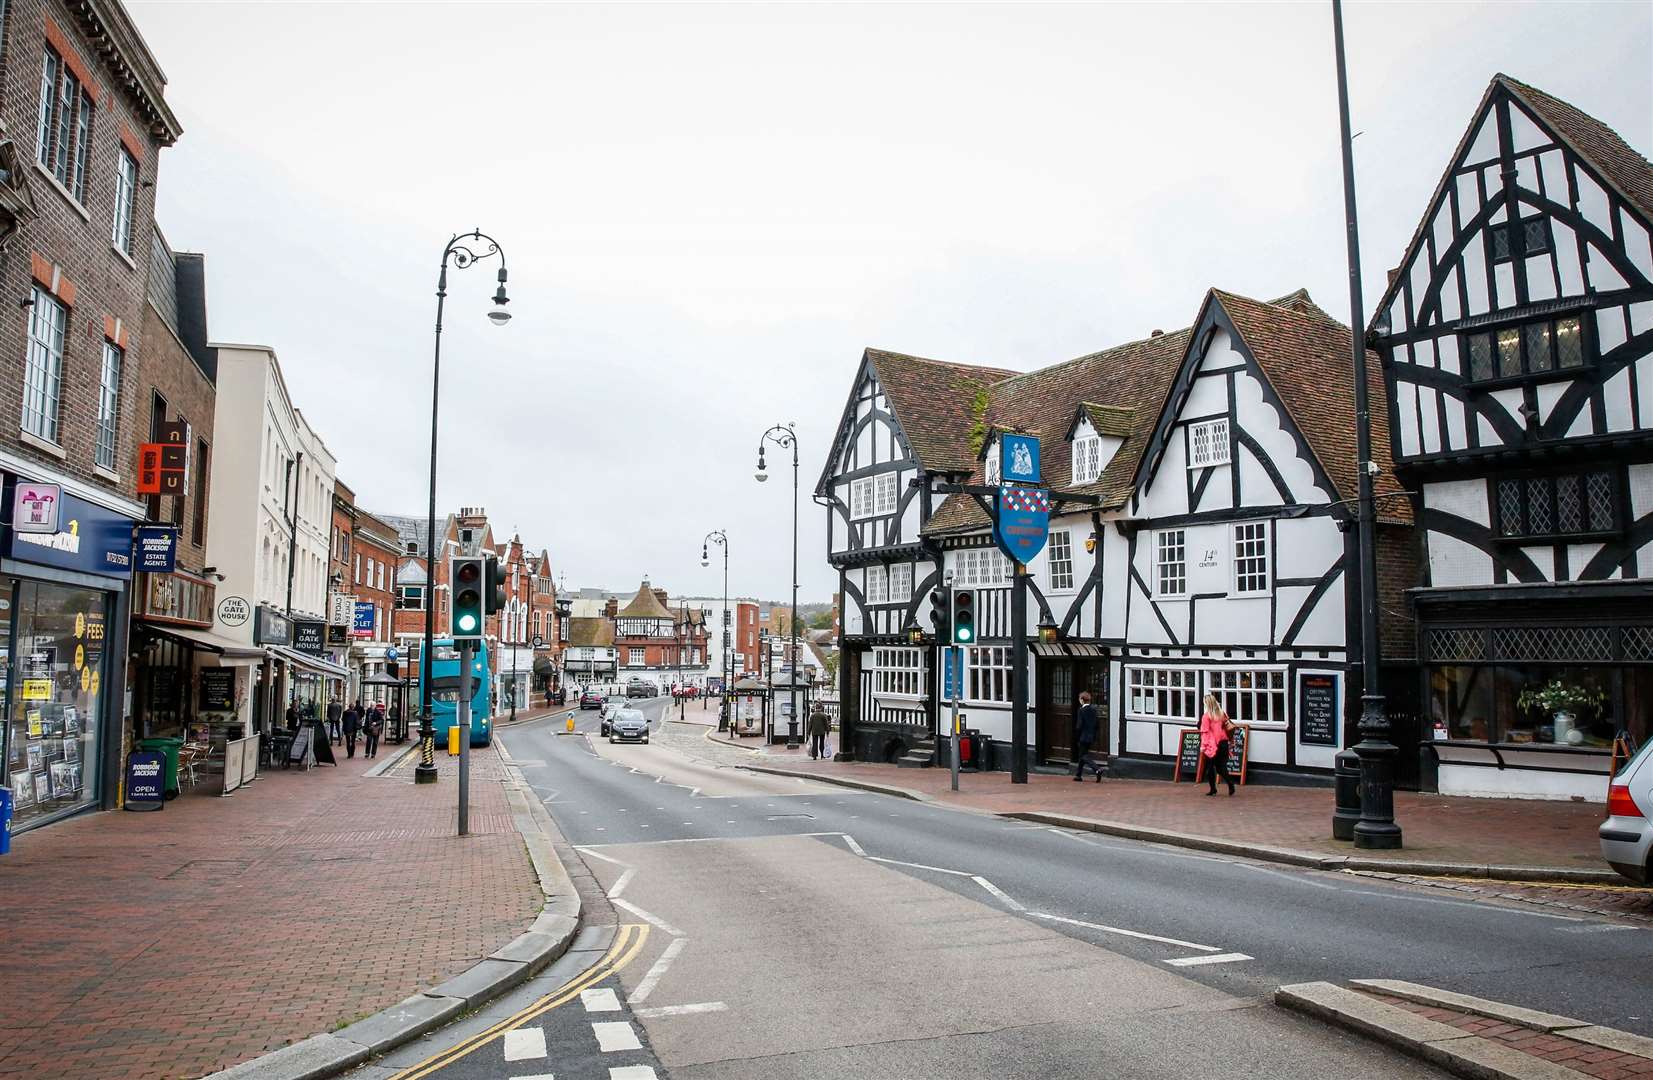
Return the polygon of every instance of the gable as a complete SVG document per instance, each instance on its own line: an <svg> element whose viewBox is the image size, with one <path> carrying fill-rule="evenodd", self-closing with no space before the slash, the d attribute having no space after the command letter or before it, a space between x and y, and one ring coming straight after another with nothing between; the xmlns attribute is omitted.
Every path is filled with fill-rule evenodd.
<svg viewBox="0 0 1653 1080"><path fill-rule="evenodd" d="M1501 75L1494 78L1472 118L1375 312L1373 325L1397 336L1547 305L1564 305L1600 294L1653 289L1653 244L1650 240L1653 167L1600 122L1554 98Z"/></svg>

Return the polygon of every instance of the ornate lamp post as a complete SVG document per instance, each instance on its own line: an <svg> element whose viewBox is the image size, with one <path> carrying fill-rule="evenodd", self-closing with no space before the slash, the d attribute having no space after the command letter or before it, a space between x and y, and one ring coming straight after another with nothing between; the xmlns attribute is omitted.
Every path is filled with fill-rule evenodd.
<svg viewBox="0 0 1653 1080"><path fill-rule="evenodd" d="M798 634L797 596L798 592L798 518L799 458L794 422L784 426L775 424L760 437L756 478L760 483L767 480L764 445L766 441L791 450L794 481L792 528L792 596L789 634L792 671L790 682L790 714L787 747L796 748L799 744L799 722L797 696Z"/></svg>
<svg viewBox="0 0 1653 1080"><path fill-rule="evenodd" d="M723 689L718 730L728 730L730 726L729 710L733 668L731 653L730 616L728 601L728 560L729 556L728 539L725 530L715 530L708 533L703 540L701 566L709 566L709 546L714 543L722 548L723 562L722 648L723 666L722 675Z"/></svg>
<svg viewBox="0 0 1653 1080"><path fill-rule="evenodd" d="M434 783L438 777L434 762L434 733L431 711L431 672L433 657L436 570L438 557L436 549L436 493L441 337L449 264L458 269L466 269L497 254L500 260L493 310L488 312L488 319L500 327L511 321L506 290L507 272L503 250L492 237L474 229L470 234L458 234L451 238L443 251L438 282L434 348L429 493L426 558L427 568L427 588L424 635L421 652L420 763L415 770L415 783Z"/></svg>

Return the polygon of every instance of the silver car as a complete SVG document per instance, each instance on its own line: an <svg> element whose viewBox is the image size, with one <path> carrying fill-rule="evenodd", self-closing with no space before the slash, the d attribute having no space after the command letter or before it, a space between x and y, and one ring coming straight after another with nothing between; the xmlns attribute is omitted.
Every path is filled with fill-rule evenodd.
<svg viewBox="0 0 1653 1080"><path fill-rule="evenodd" d="M610 742L640 742L646 744L650 741L648 722L640 710L630 709L621 709L609 723L608 736Z"/></svg>
<svg viewBox="0 0 1653 1080"><path fill-rule="evenodd" d="M1622 875L1642 884L1653 884L1653 803L1653 738L1648 738L1640 749L1610 782L1607 818L1599 828L1600 845L1604 860Z"/></svg>
<svg viewBox="0 0 1653 1080"><path fill-rule="evenodd" d="M606 738L610 733L610 727L613 719L621 710L623 706L616 702L604 704L600 712L600 735Z"/></svg>

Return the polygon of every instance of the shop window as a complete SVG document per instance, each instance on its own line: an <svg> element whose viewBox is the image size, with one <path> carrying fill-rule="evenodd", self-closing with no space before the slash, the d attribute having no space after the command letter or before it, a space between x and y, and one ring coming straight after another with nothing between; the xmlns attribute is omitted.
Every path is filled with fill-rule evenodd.
<svg viewBox="0 0 1653 1080"><path fill-rule="evenodd" d="M1009 703L1012 699L1013 684L1012 649L1000 646L964 647L967 701L990 703Z"/></svg>
<svg viewBox="0 0 1653 1080"><path fill-rule="evenodd" d="M1235 723L1270 725L1284 725L1288 719L1284 670L1275 669L1245 670L1214 669L1206 672L1206 690L1216 696L1224 710Z"/></svg>
<svg viewBox="0 0 1653 1080"><path fill-rule="evenodd" d="M897 647L893 648L878 648L873 650L874 691L879 694L912 697L920 697L924 692L924 676L921 653L918 648Z"/></svg>
<svg viewBox="0 0 1653 1080"><path fill-rule="evenodd" d="M1653 669L1638 666L1525 664L1434 665L1429 668L1429 703L1432 721L1444 726L1450 738L1515 745L1556 745L1604 749L1610 747L1616 731L1627 730L1639 741L1648 737L1648 709L1653 706Z"/></svg>
<svg viewBox="0 0 1653 1080"><path fill-rule="evenodd" d="M5 772L14 796L18 826L96 801L107 630L106 593L48 583L0 578L0 598L9 604L0 621L0 649L7 659L0 671L0 719L4 720ZM15 637L10 636L15 613Z"/></svg>
<svg viewBox="0 0 1653 1080"><path fill-rule="evenodd" d="M1173 721L1192 725L1198 722L1200 713L1197 669L1180 667L1133 667L1126 668L1127 697L1125 710L1132 716Z"/></svg>
<svg viewBox="0 0 1653 1080"><path fill-rule="evenodd" d="M1617 485L1611 470L1591 470L1579 473L1561 473L1522 477L1499 477L1494 481L1498 536L1523 539L1595 535L1616 532L1619 526Z"/></svg>

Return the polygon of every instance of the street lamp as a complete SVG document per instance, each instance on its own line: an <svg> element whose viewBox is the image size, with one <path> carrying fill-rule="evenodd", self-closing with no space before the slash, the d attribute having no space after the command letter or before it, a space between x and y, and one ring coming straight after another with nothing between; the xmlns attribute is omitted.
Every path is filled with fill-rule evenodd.
<svg viewBox="0 0 1653 1080"><path fill-rule="evenodd" d="M725 530L713 530L703 540L701 566L709 567L709 546L714 543L722 548L724 569L722 618L723 694L718 725L720 731L728 730L730 726L729 707L732 682L732 667L728 586L728 561L729 555L728 538Z"/></svg>
<svg viewBox="0 0 1653 1080"><path fill-rule="evenodd" d="M760 437L756 478L760 482L767 480L764 442L772 442L781 447L791 449L794 478L794 491L792 525L792 597L790 626L789 630L791 659L793 666L790 682L790 695L791 715L789 719L788 748L796 748L799 744L796 667L798 663L797 635L798 631L797 597L798 593L798 516L799 458L794 422L786 425L774 425Z"/></svg>
<svg viewBox="0 0 1653 1080"><path fill-rule="evenodd" d="M1043 644L1055 644L1059 638L1059 628L1048 616L1038 624L1038 633L1039 641Z"/></svg>
<svg viewBox="0 0 1653 1080"><path fill-rule="evenodd" d="M471 233L454 235L443 251L438 282L434 348L429 493L426 552L427 586L424 633L421 654L420 762L415 771L415 783L434 783L438 779L434 758L434 733L431 711L431 678L435 616L434 589L436 574L436 494L441 338L449 264L460 270L498 254L500 261L493 309L487 314L491 322L503 327L510 319L506 289L507 274L504 251L492 237L474 229Z"/></svg>

